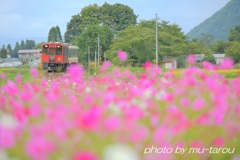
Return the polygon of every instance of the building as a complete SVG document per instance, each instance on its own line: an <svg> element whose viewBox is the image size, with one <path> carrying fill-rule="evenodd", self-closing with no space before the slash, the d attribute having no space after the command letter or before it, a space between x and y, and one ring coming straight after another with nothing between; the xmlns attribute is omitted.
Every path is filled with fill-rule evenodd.
<svg viewBox="0 0 240 160"><path fill-rule="evenodd" d="M218 64L225 58L225 54L221 53L214 53L213 55L216 61L216 64Z"/></svg>
<svg viewBox="0 0 240 160"><path fill-rule="evenodd" d="M195 55L195 59L197 62L201 62L203 60L204 56L204 54L195 54L194 57Z"/></svg>
<svg viewBox="0 0 240 160"><path fill-rule="evenodd" d="M225 54L223 53L215 53L211 54L213 55L216 61L216 64L218 64L225 58ZM198 62L202 62L204 57L204 54L195 54L194 57L195 55L195 60Z"/></svg>
<svg viewBox="0 0 240 160"><path fill-rule="evenodd" d="M20 61L24 62L22 63L27 63L33 60L38 59L41 57L41 49L29 49L27 50L19 50L18 53Z"/></svg>
<svg viewBox="0 0 240 160"><path fill-rule="evenodd" d="M177 67L177 59L175 58L170 58L163 60L161 63L162 67L165 68L172 69L176 69Z"/></svg>

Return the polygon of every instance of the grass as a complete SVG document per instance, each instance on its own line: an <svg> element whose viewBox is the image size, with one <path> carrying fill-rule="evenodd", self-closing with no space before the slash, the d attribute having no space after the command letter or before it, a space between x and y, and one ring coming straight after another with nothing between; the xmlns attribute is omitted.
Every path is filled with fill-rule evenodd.
<svg viewBox="0 0 240 160"><path fill-rule="evenodd" d="M25 65L21 68L0 68L0 74L4 73L6 76L6 78L4 79L0 79L0 86L7 83L8 79L9 80L15 81L16 79L17 74L21 74L22 76L22 80L23 82L27 82L30 81L31 74L30 73L30 67L27 65ZM218 70L216 71L217 73L222 75L225 76L226 79L233 79L239 76L240 76L240 69L232 69L230 70ZM145 69L143 68L131 67L126 68L129 69L132 73L141 73L145 72ZM184 69L177 69L172 72L177 76L177 77L181 75ZM39 74L42 75L43 75L45 71L43 70L38 70ZM162 69L163 73L167 71L166 69ZM214 71L205 71L211 73ZM122 68L123 71L125 68ZM94 71L90 72L93 73L94 73Z"/></svg>

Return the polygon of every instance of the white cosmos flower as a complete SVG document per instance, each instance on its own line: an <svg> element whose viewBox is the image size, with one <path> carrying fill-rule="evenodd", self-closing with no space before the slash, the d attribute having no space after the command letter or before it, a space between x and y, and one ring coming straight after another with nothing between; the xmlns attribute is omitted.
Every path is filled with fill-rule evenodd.
<svg viewBox="0 0 240 160"><path fill-rule="evenodd" d="M12 128L16 127L17 123L16 119L11 115L9 114L7 114L0 112L0 125L6 128Z"/></svg>
<svg viewBox="0 0 240 160"><path fill-rule="evenodd" d="M115 145L111 145L107 147L104 151L104 155L103 160L140 160L139 156L138 156L137 152L128 146L123 144L113 144Z"/></svg>
<svg viewBox="0 0 240 160"><path fill-rule="evenodd" d="M85 86L85 92L87 93L91 93L92 89L92 88L87 86L86 88Z"/></svg>
<svg viewBox="0 0 240 160"><path fill-rule="evenodd" d="M111 111L111 113L116 115L120 115L122 112L121 108L117 105L113 103L110 103L108 107L109 111Z"/></svg>
<svg viewBox="0 0 240 160"><path fill-rule="evenodd" d="M3 160L9 160L9 158L6 153L2 150L0 150L0 159Z"/></svg>

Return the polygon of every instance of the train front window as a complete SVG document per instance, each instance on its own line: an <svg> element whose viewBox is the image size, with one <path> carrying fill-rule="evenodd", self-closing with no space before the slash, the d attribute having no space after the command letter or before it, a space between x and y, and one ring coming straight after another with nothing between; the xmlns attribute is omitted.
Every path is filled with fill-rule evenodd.
<svg viewBox="0 0 240 160"><path fill-rule="evenodd" d="M43 48L43 54L48 54L49 52L49 46L48 45L44 45Z"/></svg>
<svg viewBox="0 0 240 160"><path fill-rule="evenodd" d="M57 46L56 53L57 55L61 55L62 53L62 46Z"/></svg>

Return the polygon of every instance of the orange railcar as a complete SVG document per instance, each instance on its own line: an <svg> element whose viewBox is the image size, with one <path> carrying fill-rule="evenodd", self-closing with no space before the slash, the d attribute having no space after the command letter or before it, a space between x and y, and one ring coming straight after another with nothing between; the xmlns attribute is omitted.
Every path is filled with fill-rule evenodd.
<svg viewBox="0 0 240 160"><path fill-rule="evenodd" d="M54 42L49 42L47 43L43 43L42 46L42 57L41 55L42 68L47 70L50 71L55 71L61 69L63 72L67 67L69 65L78 63L78 47L66 43Z"/></svg>

